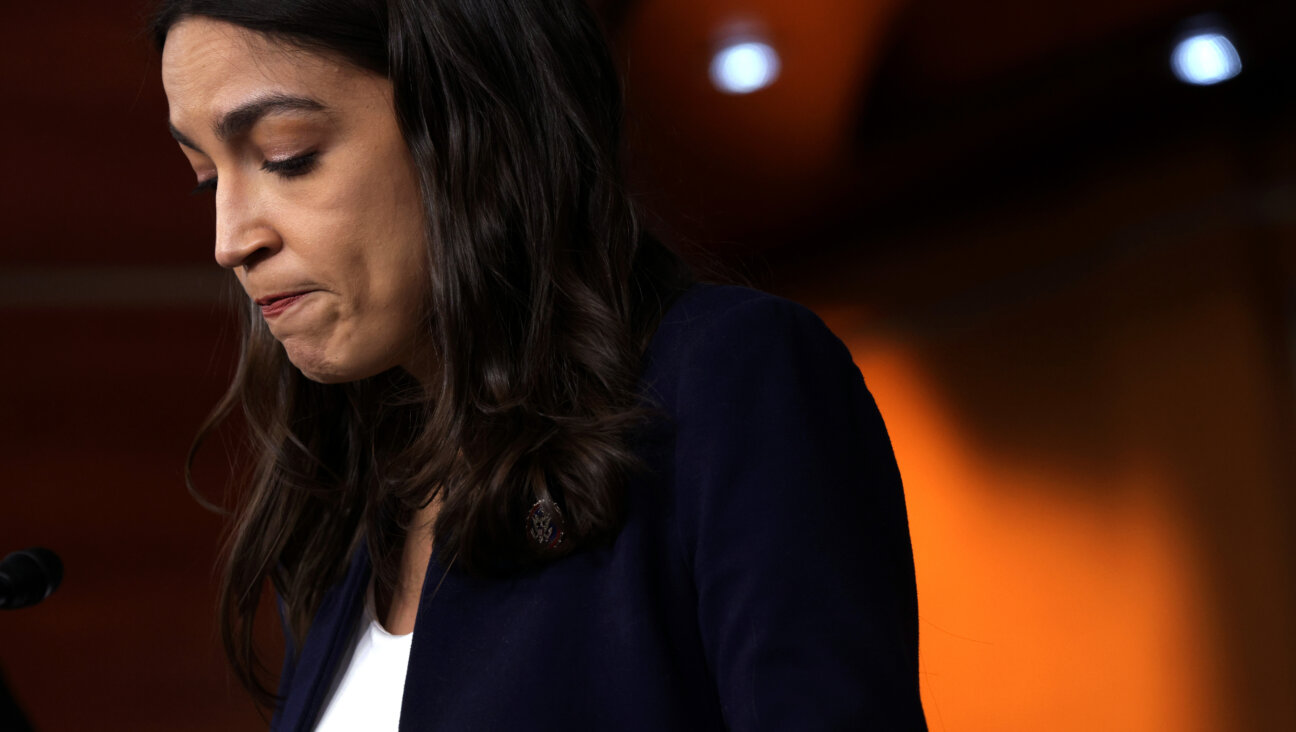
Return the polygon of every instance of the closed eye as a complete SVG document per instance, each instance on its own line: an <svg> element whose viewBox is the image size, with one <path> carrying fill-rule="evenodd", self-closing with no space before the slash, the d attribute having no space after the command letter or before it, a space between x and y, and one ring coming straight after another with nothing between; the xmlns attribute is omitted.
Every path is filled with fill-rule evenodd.
<svg viewBox="0 0 1296 732"><path fill-rule="evenodd" d="M317 151L281 160L266 160L261 167L262 171L270 172L285 178L293 178L307 174L312 170L317 162ZM217 190L217 177L212 177L199 183L190 193L194 195Z"/></svg>
<svg viewBox="0 0 1296 732"><path fill-rule="evenodd" d="M285 178L291 178L304 175L313 169L317 161L317 152L311 152L302 155L281 160L268 160L263 163L261 170L274 173Z"/></svg>

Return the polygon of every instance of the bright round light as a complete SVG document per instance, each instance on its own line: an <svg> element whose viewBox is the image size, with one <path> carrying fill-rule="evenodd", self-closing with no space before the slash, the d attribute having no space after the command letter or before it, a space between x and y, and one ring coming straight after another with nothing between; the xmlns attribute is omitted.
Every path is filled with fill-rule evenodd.
<svg viewBox="0 0 1296 732"><path fill-rule="evenodd" d="M1198 85L1206 85L1215 84L1232 78L1240 72L1242 67L1239 55L1230 40L1220 33L1203 33L1186 38L1177 45L1172 55L1172 67L1176 76L1183 82Z"/></svg>
<svg viewBox="0 0 1296 732"><path fill-rule="evenodd" d="M714 56L710 68L710 76L716 87L723 92L735 94L744 94L756 91L769 85L777 78L780 68L780 62L777 52L765 43L750 41L733 44L723 49Z"/></svg>

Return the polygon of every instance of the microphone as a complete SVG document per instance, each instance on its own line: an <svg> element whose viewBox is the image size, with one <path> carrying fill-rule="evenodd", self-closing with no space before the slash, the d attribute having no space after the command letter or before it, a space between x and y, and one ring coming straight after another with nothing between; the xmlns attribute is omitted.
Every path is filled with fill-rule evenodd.
<svg viewBox="0 0 1296 732"><path fill-rule="evenodd" d="M48 597L60 584L63 573L62 562L55 553L47 549L36 547L11 553L0 562L0 609L17 609L36 604Z"/></svg>

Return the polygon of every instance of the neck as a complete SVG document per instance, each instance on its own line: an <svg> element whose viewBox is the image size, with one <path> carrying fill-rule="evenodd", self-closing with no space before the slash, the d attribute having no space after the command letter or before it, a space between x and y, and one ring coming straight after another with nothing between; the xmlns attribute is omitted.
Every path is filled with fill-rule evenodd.
<svg viewBox="0 0 1296 732"><path fill-rule="evenodd" d="M413 632L421 592L432 553L435 523L441 502L437 499L417 512L413 517L403 545L397 582L397 586L391 589L390 594L379 591L375 591L375 611L387 632L398 635Z"/></svg>

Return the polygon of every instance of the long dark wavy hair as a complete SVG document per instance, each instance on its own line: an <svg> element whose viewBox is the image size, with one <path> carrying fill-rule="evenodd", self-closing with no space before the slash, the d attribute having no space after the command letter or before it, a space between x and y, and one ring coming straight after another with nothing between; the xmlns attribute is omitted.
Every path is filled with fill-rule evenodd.
<svg viewBox="0 0 1296 732"><path fill-rule="evenodd" d="M456 570L487 574L523 571L558 555L526 541L524 513L541 496L558 502L566 519L565 552L609 541L623 521L625 483L638 464L629 443L646 413L636 392L643 351L666 306L693 278L684 262L642 228L620 168L622 100L619 79L594 16L581 0L165 0L153 14L148 30L160 51L171 27L189 15L226 21L304 50L334 56L387 77L393 85L395 114L418 171L429 241L424 336L439 365L439 381L421 384L399 370L349 384L325 385L310 381L291 365L256 310L244 300L242 349L232 383L201 430L195 445L226 419L241 414L249 436L251 472L237 498L221 589L220 634L237 676L260 703L275 701L253 638L253 619L268 579L278 593L298 649L324 593L343 573L350 554L366 542L380 591L393 589L404 538L413 513L435 500L442 501L434 532L439 556L452 558Z"/></svg>

